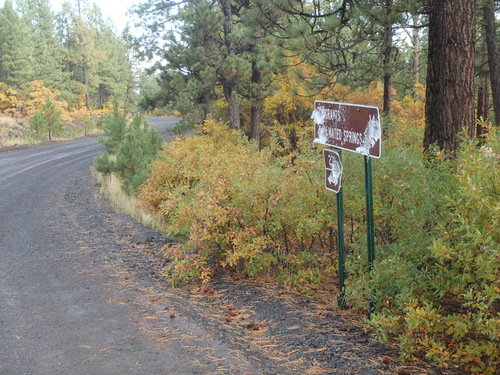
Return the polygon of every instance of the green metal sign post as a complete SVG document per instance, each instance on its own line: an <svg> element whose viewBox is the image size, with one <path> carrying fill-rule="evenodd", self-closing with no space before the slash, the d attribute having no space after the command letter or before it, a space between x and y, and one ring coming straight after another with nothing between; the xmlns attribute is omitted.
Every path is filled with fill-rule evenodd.
<svg viewBox="0 0 500 375"><path fill-rule="evenodd" d="M338 233L337 237L339 269L339 287L340 293L338 299L338 306L343 309L346 307L345 300L345 258L344 235L344 219L343 196L343 192L341 186L337 196L337 229ZM338 153L341 161L342 159L342 151L339 150Z"/></svg>
<svg viewBox="0 0 500 375"><path fill-rule="evenodd" d="M368 272L372 271L375 259L375 243L373 197L371 157L379 158L381 153L381 127L378 107L333 102L315 101L314 110L311 117L314 121L314 142L320 144L334 147L338 150L323 150L325 161L325 180L326 188L337 193L337 207L338 235L337 240L339 263L339 292L338 306L345 309L345 264L343 195L341 181L342 174L341 149L364 155L365 167L365 189L368 257ZM368 317L374 312L374 302L371 295Z"/></svg>
<svg viewBox="0 0 500 375"><path fill-rule="evenodd" d="M371 158L369 156L365 156L365 185L366 207L367 238L368 258L368 272L372 271L375 259L375 245L374 222L373 197L372 174ZM374 302L372 297L370 295L368 319L374 311Z"/></svg>

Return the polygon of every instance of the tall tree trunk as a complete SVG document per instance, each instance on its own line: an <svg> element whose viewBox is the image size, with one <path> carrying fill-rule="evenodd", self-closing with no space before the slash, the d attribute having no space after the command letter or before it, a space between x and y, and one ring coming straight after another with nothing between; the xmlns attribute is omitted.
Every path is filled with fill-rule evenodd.
<svg viewBox="0 0 500 375"><path fill-rule="evenodd" d="M393 50L393 25L390 20L390 16L392 5L392 0L386 0L387 19L387 23L385 26L385 47L383 52L384 82L383 107L383 113L387 116L391 115L392 92L392 87L393 81L392 74L390 66L391 55Z"/></svg>
<svg viewBox="0 0 500 375"><path fill-rule="evenodd" d="M483 8L484 18L484 26L486 37L490 75L491 87L493 99L493 105L496 125L500 127L500 61L498 47L498 40L496 32L495 17L494 0L486 0Z"/></svg>
<svg viewBox="0 0 500 375"><path fill-rule="evenodd" d="M90 93L89 86L88 73L87 60L85 56L83 58L83 77L85 89L85 101L87 110L90 111Z"/></svg>
<svg viewBox="0 0 500 375"><path fill-rule="evenodd" d="M260 135L261 131L260 126L262 107L262 98L261 87L262 75L257 63L261 33L260 27L256 26L254 29L254 39L251 50L252 56L251 94L251 116L249 138L255 140L260 147Z"/></svg>
<svg viewBox="0 0 500 375"><path fill-rule="evenodd" d="M225 77L222 83L225 97L229 107L229 111L231 127L239 130L241 126L240 110L238 101L239 88L235 78L236 74L229 74L229 76ZM224 21L223 25L224 33L224 41L227 49L228 57L233 57L236 55L236 51L233 36L233 20L232 15L231 0L219 0L220 7L224 15Z"/></svg>
<svg viewBox="0 0 500 375"><path fill-rule="evenodd" d="M392 96L392 91L393 83L392 74L385 73L384 78L384 82L383 111L384 115L388 116L391 114Z"/></svg>
<svg viewBox="0 0 500 375"><path fill-rule="evenodd" d="M204 110L204 119L206 119L211 115L213 114L214 110L214 104L211 92L207 92L204 92L203 96Z"/></svg>
<svg viewBox="0 0 500 375"><path fill-rule="evenodd" d="M477 124L476 135L479 139L484 135L486 130L482 124L482 122L488 120L489 100L489 90L488 79L482 76L480 85L478 89L477 120Z"/></svg>
<svg viewBox="0 0 500 375"><path fill-rule="evenodd" d="M487 121L489 116L489 71L488 64L484 64L484 69L481 69L479 73L480 84L479 84L477 96L477 112L476 136L480 139L484 135L486 130L483 125L483 121ZM485 26L483 22L481 42L481 56L487 56L487 48Z"/></svg>
<svg viewBox="0 0 500 375"><path fill-rule="evenodd" d="M83 78L85 89L85 102L87 110L90 111L90 92L89 88L88 69L88 63L86 54L84 53L82 57L83 73ZM80 0L77 0L78 14L78 22L80 22L83 26L82 9L82 5ZM83 36L80 34L78 37L81 45L82 44L83 46Z"/></svg>
<svg viewBox="0 0 500 375"><path fill-rule="evenodd" d="M222 82L223 90L226 101L228 103L229 111L230 123L230 127L234 129L241 129L240 107L239 107L237 95L238 91L237 89L237 85L226 80Z"/></svg>
<svg viewBox="0 0 500 375"><path fill-rule="evenodd" d="M439 148L453 152L458 148L459 143L457 135L462 129L466 130L470 137L474 137L475 123L475 107L474 103L475 93L474 79L475 57L475 0L430 0L428 70L426 96L426 119L424 141L424 152L428 151L431 144L436 144Z"/></svg>
<svg viewBox="0 0 500 375"><path fill-rule="evenodd" d="M102 85L99 85L98 94L99 92L99 109L103 109L104 103L104 97L105 93L104 88Z"/></svg>
<svg viewBox="0 0 500 375"><path fill-rule="evenodd" d="M260 149L260 122L261 118L262 108L260 101L259 102L253 103L251 106L251 116L250 133L249 137L254 140L256 141Z"/></svg>
<svg viewBox="0 0 500 375"><path fill-rule="evenodd" d="M413 14L413 24L414 28L412 33L413 53L413 69L414 81L415 85L420 83L419 79L420 57L420 53L421 49L420 45L419 30L417 27L418 23L418 16Z"/></svg>

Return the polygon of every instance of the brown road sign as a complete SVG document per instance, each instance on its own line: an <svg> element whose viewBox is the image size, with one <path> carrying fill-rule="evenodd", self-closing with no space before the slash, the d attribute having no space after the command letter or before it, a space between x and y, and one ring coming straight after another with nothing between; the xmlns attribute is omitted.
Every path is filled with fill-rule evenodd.
<svg viewBox="0 0 500 375"><path fill-rule="evenodd" d="M323 155L325 163L325 185L326 189L331 190L337 193L340 191L341 187L342 174L343 168L340 157L338 153L332 150L328 149L323 149Z"/></svg>
<svg viewBox="0 0 500 375"><path fill-rule="evenodd" d="M316 101L314 106L314 110L311 117L314 121L314 140L313 142L346 150L372 157L379 158L381 153L381 127L379 111L377 107L334 102Z"/></svg>

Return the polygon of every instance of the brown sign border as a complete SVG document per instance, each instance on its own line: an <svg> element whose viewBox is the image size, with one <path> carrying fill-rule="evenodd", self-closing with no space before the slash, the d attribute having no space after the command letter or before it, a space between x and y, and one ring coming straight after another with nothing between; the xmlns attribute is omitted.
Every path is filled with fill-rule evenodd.
<svg viewBox="0 0 500 375"><path fill-rule="evenodd" d="M313 142L376 158L379 158L381 154L381 137L382 135L379 109L373 106L345 103L322 101L315 101L313 113L311 117L314 121L314 138Z"/></svg>

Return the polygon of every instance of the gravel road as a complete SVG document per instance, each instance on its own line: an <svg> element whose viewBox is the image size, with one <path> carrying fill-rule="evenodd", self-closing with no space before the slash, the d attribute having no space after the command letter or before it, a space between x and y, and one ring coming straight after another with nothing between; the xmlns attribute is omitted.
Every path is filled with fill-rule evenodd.
<svg viewBox="0 0 500 375"><path fill-rule="evenodd" d="M121 246L106 238L102 241L106 245L90 249L89 235L96 223L81 221L74 210L79 208L83 211L99 210L93 194L87 194L92 187L80 183L91 181L88 175L93 158L98 154L100 147L96 138L0 153L0 375L41 374L191 374L201 373L195 357L190 355L181 347L172 347L167 351L154 343L140 328L143 311L136 306L120 303L122 290L112 284L117 280L96 268L94 259L104 255L94 253L105 250L106 246ZM163 127L171 125L174 121L168 121Z"/></svg>
<svg viewBox="0 0 500 375"><path fill-rule="evenodd" d="M423 365L403 368L393 360L398 354L392 349L377 343L365 333L362 326L346 322L335 308L275 286L219 277L208 285L192 285L175 289L170 287L160 271L165 261L162 249L170 243L169 239L149 230L126 216L115 213L98 193L99 187L91 171L92 160L101 149L95 138L0 153L0 375L57 374L73 375L106 374L269 374L433 374L439 371ZM149 118L150 122L162 132L174 123L173 119Z"/></svg>

